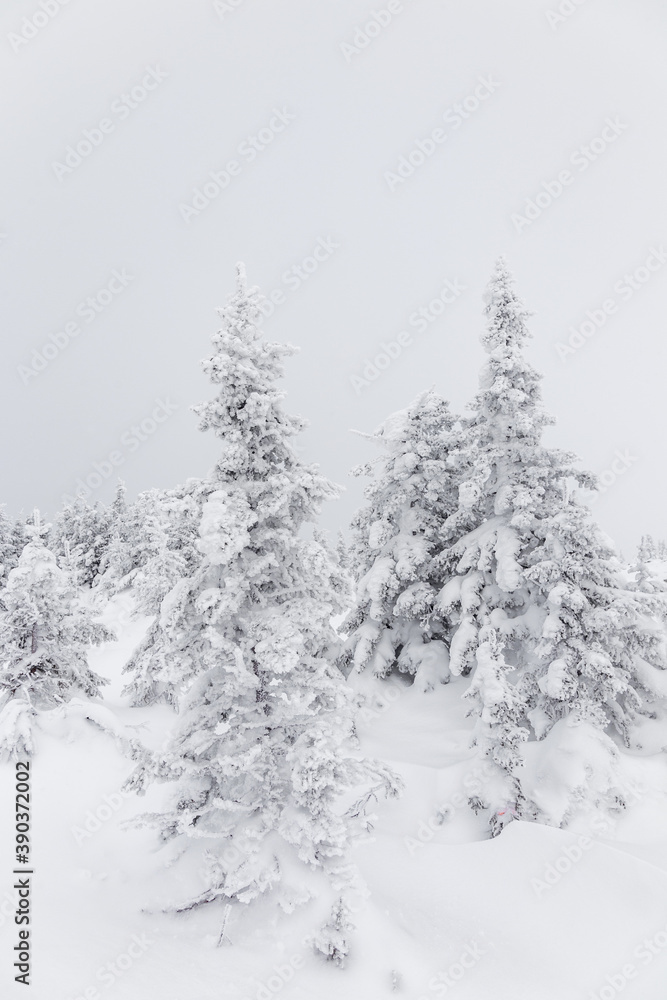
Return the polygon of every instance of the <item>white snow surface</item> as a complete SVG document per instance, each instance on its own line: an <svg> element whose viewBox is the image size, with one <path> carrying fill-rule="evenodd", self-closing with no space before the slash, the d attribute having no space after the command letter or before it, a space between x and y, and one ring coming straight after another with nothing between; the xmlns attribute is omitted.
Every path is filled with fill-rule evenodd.
<svg viewBox="0 0 667 1000"><path fill-rule="evenodd" d="M33 984L28 991L13 982L12 949L17 942L12 885L13 764L0 767L0 996L36 1000L268 1000L316 1000L453 997L457 1000L584 1000L622 995L624 1000L664 1000L667 961L667 763L660 751L644 757L623 755L623 765L633 791L627 809L611 822L582 811L566 830L515 821L494 840L486 840L485 822L464 801L484 763L469 746L471 722L466 718L465 677L424 693L399 679L356 678L359 696L365 699L358 727L364 751L391 762L406 781L401 799L377 804L373 837L355 853L371 895L357 915L350 957L342 970L324 962L303 941L314 928L308 905L285 917L263 901L230 918L225 931L232 943L217 947L224 909L213 906L182 915L161 912L166 903L187 898L198 875L184 863L173 865L174 847L161 847L152 830L124 828L127 819L165 803L170 788L157 786L142 800L119 793L133 765L119 752L124 740L138 739L158 748L178 718L166 707L130 708L120 695L120 670L148 623L129 619L127 594L112 600L104 621L116 628L120 639L91 652L91 668L114 679L104 703L87 713L81 703L43 715L35 736L31 805L33 816ZM529 762L539 781L539 743Z"/></svg>

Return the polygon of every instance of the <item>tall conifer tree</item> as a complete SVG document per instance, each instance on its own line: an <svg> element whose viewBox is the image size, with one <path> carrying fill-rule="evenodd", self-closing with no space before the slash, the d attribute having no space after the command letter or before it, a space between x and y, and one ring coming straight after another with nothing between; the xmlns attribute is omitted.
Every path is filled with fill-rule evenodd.
<svg viewBox="0 0 667 1000"><path fill-rule="evenodd" d="M277 382L283 373L283 360L295 350L261 340L257 289L246 287L244 269L239 265L236 292L221 311L222 329L213 337L214 351L203 367L218 391L212 400L196 408L202 430L211 429L221 440L221 455L210 476L199 529L200 567L163 601L154 647L165 679L183 691L180 726L166 753L138 771L131 784L139 789L154 779L176 782L172 809L152 819L165 839L180 838L204 856L207 885L187 906L221 900L234 905L271 893L286 911L310 895L299 861L320 875L322 896L333 913L314 943L332 960L343 961L349 927L340 925L346 899L359 883L350 852L355 832L364 825L362 802L380 791L397 792L396 778L383 766L363 759L352 741L353 722L348 691L334 663L337 641L330 619L344 607L347 580L325 547L301 532L305 524L316 520L321 503L338 495L335 486L299 459L291 443L304 421L285 413Z"/></svg>

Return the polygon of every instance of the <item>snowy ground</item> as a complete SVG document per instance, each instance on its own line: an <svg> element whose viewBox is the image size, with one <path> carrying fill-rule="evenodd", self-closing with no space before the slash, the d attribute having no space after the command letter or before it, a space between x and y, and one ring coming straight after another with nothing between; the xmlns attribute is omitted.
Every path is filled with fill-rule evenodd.
<svg viewBox="0 0 667 1000"><path fill-rule="evenodd" d="M159 848L152 831L123 828L128 818L159 803L164 787L139 800L120 796L119 790L131 768L108 735L88 721L83 703L44 719L33 769L33 984L29 990L12 982L12 949L17 940L13 917L11 820L13 767L4 765L0 772L0 799L6 819L0 823L0 994L11 998L28 995L37 1000L243 1000L310 1000L453 997L457 1000L614 1000L664 1000L667 977L667 765L659 755L626 761L638 791L618 821L604 825L591 816L566 831L513 821L496 840L484 839L484 822L461 803L480 765L468 748L469 729L456 682L427 695L393 683L379 687L385 706L375 707L373 690L359 728L366 752L392 762L406 780L403 798L378 805L374 839L358 848L358 862L371 890L370 902L357 915L352 957L343 972L322 962L302 944L313 920L307 907L278 921L262 906L226 929L234 945L217 947L223 910L212 908L182 916L161 913L163 903L187 895L184 870L166 867L168 851ZM128 598L116 598L105 620L120 626L121 641L94 651L90 665L113 680L97 719L157 747L175 718L168 708L130 709L120 696L120 670L147 623L127 620Z"/></svg>

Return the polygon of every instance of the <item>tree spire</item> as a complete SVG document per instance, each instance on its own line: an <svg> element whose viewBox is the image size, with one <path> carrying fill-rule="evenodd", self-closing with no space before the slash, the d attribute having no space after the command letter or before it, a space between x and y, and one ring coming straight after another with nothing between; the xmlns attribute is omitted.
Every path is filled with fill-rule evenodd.
<svg viewBox="0 0 667 1000"><path fill-rule="evenodd" d="M247 281L246 268L244 262L238 262L236 265L236 283L237 293L240 295L245 295L247 287Z"/></svg>
<svg viewBox="0 0 667 1000"><path fill-rule="evenodd" d="M511 442L538 444L544 427L554 422L542 407L541 383L542 377L526 360L523 354L526 342L532 335L526 323L531 313L515 292L514 280L504 257L500 257L484 294L486 329L480 339L489 357L480 374L480 390L473 404L477 411L476 425L488 443L507 444Z"/></svg>

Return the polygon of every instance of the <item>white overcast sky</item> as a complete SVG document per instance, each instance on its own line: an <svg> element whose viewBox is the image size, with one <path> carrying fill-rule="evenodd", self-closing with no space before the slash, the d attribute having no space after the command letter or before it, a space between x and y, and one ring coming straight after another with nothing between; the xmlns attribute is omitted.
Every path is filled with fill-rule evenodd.
<svg viewBox="0 0 667 1000"><path fill-rule="evenodd" d="M459 409L475 394L481 361L482 293L497 255L504 251L533 316L530 358L543 373L545 402L559 420L548 441L576 451L585 466L614 480L595 504L596 516L629 556L644 531L665 537L665 332L667 257L630 296L617 285L667 243L666 152L667 6L660 0L392 0L393 16L360 52L344 48L386 0L234 0L235 7L206 0L71 0L47 20L36 0L7 0L0 13L3 157L0 215L3 321L1 496L12 512L38 505L52 515L64 495L116 452L118 467L91 498L109 500L119 473L131 493L205 474L216 457L217 440L199 432L189 406L212 394L198 363L206 353L238 259L245 260L250 282L286 295L264 326L266 337L302 348L288 364L287 407L310 420L302 454L348 490L324 515L327 528L346 524L361 499L361 482L348 477L349 468L375 453L369 444L349 429L369 430L432 384ZM403 330L412 330L412 342L373 383L356 392L350 378ZM235 158L241 169L200 215L186 222L178 206L191 203L194 189ZM385 174L438 127L447 137L409 179L391 190ZM106 117L114 127L72 173L57 178L53 165ZM423 333L408 325L410 315L436 297L447 280L466 288ZM519 233L511 218L566 169L572 181ZM564 359L556 348L609 298L616 308L594 335ZM307 257L320 240L340 245L297 290L283 281L284 272ZM89 323L76 308L123 270L134 279ZM274 108L295 117L252 161L238 153L240 143L276 122ZM446 112L474 93L480 78L493 81L492 92L458 129ZM159 398L179 405L138 447L129 428L149 420ZM155 87L139 105L121 114L117 100L139 85L150 67ZM34 377L19 373L58 334L64 347ZM577 150L604 134L611 140L584 171ZM66 326L76 320L81 333L66 342ZM559 3L573 13L551 24Z"/></svg>

